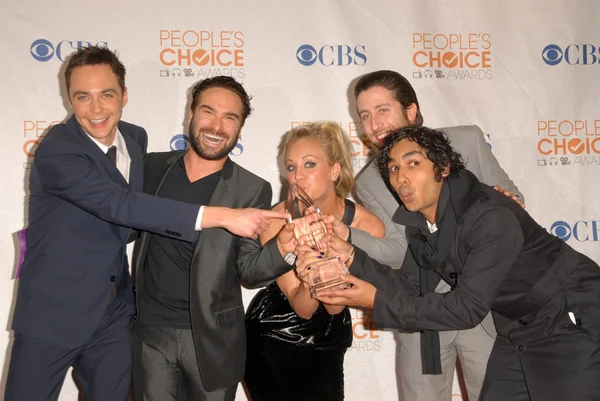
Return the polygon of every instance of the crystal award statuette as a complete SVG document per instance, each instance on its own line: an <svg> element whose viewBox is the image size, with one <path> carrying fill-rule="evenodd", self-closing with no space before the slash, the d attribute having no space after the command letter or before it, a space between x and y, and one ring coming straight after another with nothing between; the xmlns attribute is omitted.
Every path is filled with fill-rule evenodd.
<svg viewBox="0 0 600 401"><path fill-rule="evenodd" d="M334 256L322 260L310 265L310 270L308 270L309 284L311 293L313 297L318 296L320 291L327 289L345 289L350 287L350 285L344 281L344 277L348 274L348 270L344 263L339 256Z"/></svg>
<svg viewBox="0 0 600 401"><path fill-rule="evenodd" d="M324 238L327 233L327 229L321 213L308 194L297 185L291 184L291 189L294 199L286 201L285 206L286 210L292 216L294 225L294 234L296 239L300 245L307 244L313 248L324 252L325 259L311 265L308 271L309 283L310 290L313 297L317 296L320 291L326 289L344 289L350 286L342 279L348 274L348 270L344 263L339 256L331 257L327 257L328 251L328 245ZM304 212L302 216L297 216L300 211L300 205L304 206Z"/></svg>

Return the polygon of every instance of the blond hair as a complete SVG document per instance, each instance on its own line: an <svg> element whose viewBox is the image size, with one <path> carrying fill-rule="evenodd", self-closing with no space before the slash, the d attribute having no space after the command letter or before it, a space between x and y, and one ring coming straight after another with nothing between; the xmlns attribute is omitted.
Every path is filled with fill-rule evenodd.
<svg viewBox="0 0 600 401"><path fill-rule="evenodd" d="M351 162L353 146L344 130L337 123L330 121L318 121L295 128L286 135L281 145L284 155L291 144L301 139L312 139L316 140L322 145L329 162L333 164L337 162L340 166L340 173L335 182L335 192L338 197L345 198L349 196L353 188L355 182Z"/></svg>

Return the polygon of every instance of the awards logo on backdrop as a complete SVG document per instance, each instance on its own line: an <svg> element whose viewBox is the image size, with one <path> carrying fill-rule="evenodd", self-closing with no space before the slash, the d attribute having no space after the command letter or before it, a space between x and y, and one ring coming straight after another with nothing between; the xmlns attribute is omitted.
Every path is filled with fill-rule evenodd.
<svg viewBox="0 0 600 401"><path fill-rule="evenodd" d="M83 40L61 40L54 45L53 43L46 39L37 39L31 44L30 49L31 56L38 61L45 62L55 59L59 60L60 62L64 62L69 55L75 51L92 45L103 46L108 46L108 42L104 41L100 41L93 43Z"/></svg>
<svg viewBox="0 0 600 401"><path fill-rule="evenodd" d="M435 33L413 32L412 37L412 47L414 51L411 62L419 69L414 71L412 76L417 79L424 78L449 79L462 80L462 79L481 80L492 78L492 66L491 37L489 33Z"/></svg>
<svg viewBox="0 0 600 401"><path fill-rule="evenodd" d="M537 120L537 135L539 139L537 143L537 151L541 157L537 161L537 165L541 167L552 166L570 166L574 167L591 166L600 166L600 120Z"/></svg>
<svg viewBox="0 0 600 401"><path fill-rule="evenodd" d="M566 242L571 239L581 242L587 242L589 241L598 242L600 233L600 220L594 220L584 221L580 220L573 224L570 224L564 221L556 221L551 226L549 232Z"/></svg>
<svg viewBox="0 0 600 401"><path fill-rule="evenodd" d="M378 352L381 350L384 339L380 330L376 329L373 321L372 312L354 308L350 308L352 323L353 340L352 345L349 351L360 352ZM385 340L390 340L392 339L385 338Z"/></svg>
<svg viewBox="0 0 600 401"><path fill-rule="evenodd" d="M23 165L24 168L29 169L34 156L35 150L40 143L44 135L53 125L60 124L61 121L31 120L23 120L23 138L25 139L23 143L22 148L27 160Z"/></svg>
<svg viewBox="0 0 600 401"><path fill-rule="evenodd" d="M161 65L159 72L159 77L192 78L199 80L221 75L230 76L241 82L245 77L245 70L244 35L242 31L236 30L211 31L205 30L163 30L159 31L159 39L160 47L159 58Z"/></svg>
<svg viewBox="0 0 600 401"><path fill-rule="evenodd" d="M190 145L190 140L188 136L183 134L176 134L170 139L169 143L169 147L171 151L180 150L186 150ZM239 156L243 153L244 149L242 143L242 137L241 134L235 146L230 153L230 156Z"/></svg>
<svg viewBox="0 0 600 401"><path fill-rule="evenodd" d="M600 46L596 46L589 44L571 44L565 47L564 50L559 46L555 44L548 44L542 51L542 58L545 63L551 66L557 65L564 61L566 63L570 65L585 65L600 64Z"/></svg>
<svg viewBox="0 0 600 401"><path fill-rule="evenodd" d="M299 47L296 52L296 56L299 63L305 66L311 66L316 63L322 66L363 66L367 63L366 49L364 45L324 45L316 48L309 44L304 44Z"/></svg>

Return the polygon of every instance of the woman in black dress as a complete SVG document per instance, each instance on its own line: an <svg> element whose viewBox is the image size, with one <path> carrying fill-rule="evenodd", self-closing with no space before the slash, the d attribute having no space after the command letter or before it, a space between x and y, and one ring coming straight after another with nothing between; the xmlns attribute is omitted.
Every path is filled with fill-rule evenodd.
<svg viewBox="0 0 600 401"><path fill-rule="evenodd" d="M343 360L345 352L352 342L351 317L347 308L323 304L312 298L308 286L291 271L281 277L257 294L250 305L246 315L247 337L247 357L245 381L252 401L301 401L344 400ZM282 145L288 181L297 185L307 193L324 215L333 216L352 227L364 230L377 237L384 237L384 225L378 218L363 207L345 199L349 195L354 183L351 159L353 148L346 133L335 122L318 122L299 127L288 134ZM262 245L278 233L285 222L272 221L269 229L260 238ZM272 209L283 211L284 205L282 201Z"/></svg>

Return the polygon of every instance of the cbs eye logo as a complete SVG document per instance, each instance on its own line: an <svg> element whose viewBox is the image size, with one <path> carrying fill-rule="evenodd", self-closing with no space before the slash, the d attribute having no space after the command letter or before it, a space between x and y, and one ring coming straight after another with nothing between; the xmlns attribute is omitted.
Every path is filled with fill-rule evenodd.
<svg viewBox="0 0 600 401"><path fill-rule="evenodd" d="M562 49L558 46L553 44L550 44L543 49L542 53L542 57L545 63L552 66L559 64L563 58L563 53Z"/></svg>
<svg viewBox="0 0 600 401"><path fill-rule="evenodd" d="M171 138L169 146L170 146L171 151L179 151L188 149L190 145L190 140L188 136L181 134L177 134ZM239 156L244 152L244 148L241 142L241 135L234 148L231 150L230 155L233 156Z"/></svg>
<svg viewBox="0 0 600 401"><path fill-rule="evenodd" d="M53 44L47 40L43 39L38 39L31 44L30 50L31 54L37 61L44 62L48 61L54 56L55 50Z"/></svg>
<svg viewBox="0 0 600 401"><path fill-rule="evenodd" d="M559 65L563 60L570 65L592 65L600 62L600 47L589 44L570 44L563 49L557 45L553 44L548 44L542 51L542 58L545 63L551 66Z"/></svg>
<svg viewBox="0 0 600 401"><path fill-rule="evenodd" d="M186 135L180 134L173 136L170 141L170 148L172 151L181 150L186 150L189 146L190 142L189 138Z"/></svg>
<svg viewBox="0 0 600 401"><path fill-rule="evenodd" d="M314 47L306 44L301 46L297 49L296 56L300 64L305 66L309 66L315 63L317 59L317 53Z"/></svg>
<svg viewBox="0 0 600 401"><path fill-rule="evenodd" d="M92 46L92 43L88 41L78 40L62 40L55 45L46 39L37 39L30 45L30 53L34 59L40 62L46 62L55 57L61 61L65 61L67 56L74 52L83 48ZM107 47L107 42L100 41L96 43L96 46Z"/></svg>
<svg viewBox="0 0 600 401"><path fill-rule="evenodd" d="M570 238L572 234L572 230L569 224L563 221L555 221L557 222L553 223L550 229L550 233L554 235L560 239L564 241L566 241Z"/></svg>
<svg viewBox="0 0 600 401"><path fill-rule="evenodd" d="M303 44L296 51L296 55L298 62L304 66L311 66L318 62L320 64L324 66L343 66L356 65L360 66L365 65L367 58L364 45L357 45L353 47L346 45L325 45L318 49L308 44Z"/></svg>

